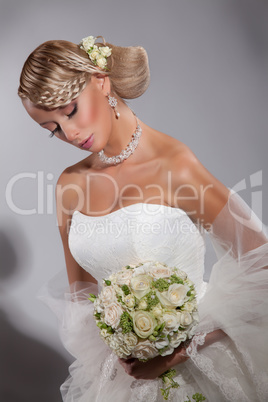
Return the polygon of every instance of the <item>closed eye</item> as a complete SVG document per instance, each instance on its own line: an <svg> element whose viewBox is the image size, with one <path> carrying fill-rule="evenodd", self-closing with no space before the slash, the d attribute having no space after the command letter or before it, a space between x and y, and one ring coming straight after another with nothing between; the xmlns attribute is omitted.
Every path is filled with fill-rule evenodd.
<svg viewBox="0 0 268 402"><path fill-rule="evenodd" d="M75 104L73 109L67 116L69 119L76 114L77 110L77 104ZM54 130L50 132L49 137L52 138L55 134L61 130L60 127L61 126L57 126Z"/></svg>
<svg viewBox="0 0 268 402"><path fill-rule="evenodd" d="M71 113L66 116L69 118L70 118L74 115L76 114L77 110L77 104L75 104L73 109Z"/></svg>

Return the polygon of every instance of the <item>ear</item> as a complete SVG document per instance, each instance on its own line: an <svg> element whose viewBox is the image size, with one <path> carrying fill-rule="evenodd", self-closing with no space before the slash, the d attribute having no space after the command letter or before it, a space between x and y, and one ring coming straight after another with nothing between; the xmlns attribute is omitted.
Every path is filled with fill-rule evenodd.
<svg viewBox="0 0 268 402"><path fill-rule="evenodd" d="M91 80L92 84L106 96L110 93L111 89L111 85L109 77L104 75L99 74L97 75L92 75Z"/></svg>

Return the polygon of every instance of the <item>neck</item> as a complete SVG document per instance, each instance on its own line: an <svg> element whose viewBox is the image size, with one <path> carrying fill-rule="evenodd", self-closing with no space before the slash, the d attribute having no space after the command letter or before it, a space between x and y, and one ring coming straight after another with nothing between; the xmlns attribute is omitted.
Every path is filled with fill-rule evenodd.
<svg viewBox="0 0 268 402"><path fill-rule="evenodd" d="M105 156L115 156L119 154L122 150L126 148L130 141L131 141L132 135L135 131L137 126L137 122L136 118L133 113L128 106L121 101L118 101L117 109L120 114L119 120L116 119L113 111L111 111L113 114L113 120L112 131L109 140L104 149Z"/></svg>

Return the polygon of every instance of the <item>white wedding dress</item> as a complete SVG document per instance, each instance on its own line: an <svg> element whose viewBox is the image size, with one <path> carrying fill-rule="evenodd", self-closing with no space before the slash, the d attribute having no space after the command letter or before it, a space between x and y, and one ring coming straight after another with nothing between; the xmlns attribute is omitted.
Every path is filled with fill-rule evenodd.
<svg viewBox="0 0 268 402"><path fill-rule="evenodd" d="M197 392L202 393L209 402L231 401L236 402L268 401L268 348L267 344L268 280L268 248L266 232L256 217L248 216L250 210L239 196L233 194L233 207L251 224L242 224L226 205L217 217L209 233L219 260L213 267L209 284L203 282L205 246L204 234L183 210L162 205L139 203L131 205L103 216L87 216L77 211L73 213L69 236L69 247L75 260L101 284L102 280L126 265L155 260L184 270L195 284L198 294L200 321L199 329L188 351L190 357L186 363L176 366L177 375L175 379L181 386L177 389L171 389L169 401L185 401ZM75 360L70 367L70 376L61 387L63 402L112 402L163 401L160 390L162 384L161 380L137 380L127 375L115 356L101 339L93 317L93 305L88 299L88 293L98 293L97 284L75 283L70 290L64 289L61 274L44 288L41 296L57 314L60 321L60 336L67 350L74 356ZM219 328L228 335L221 340L199 350L198 345L203 345L205 334Z"/></svg>

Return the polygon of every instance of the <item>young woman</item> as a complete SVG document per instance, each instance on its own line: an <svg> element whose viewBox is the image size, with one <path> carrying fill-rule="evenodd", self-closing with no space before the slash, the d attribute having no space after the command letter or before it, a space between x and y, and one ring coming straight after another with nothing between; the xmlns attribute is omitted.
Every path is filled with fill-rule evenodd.
<svg viewBox="0 0 268 402"><path fill-rule="evenodd" d="M265 401L268 397L268 381L266 332L268 328L267 307L268 280L267 275L268 252L266 229L240 197L216 179L201 163L185 144L148 126L139 119L128 106L125 100L140 97L148 87L150 76L147 55L143 47L119 47L90 36L77 45L66 41L47 41L32 52L24 64L20 80L19 95L28 114L53 136L83 150L89 151L89 155L74 165L66 168L59 178L56 190L58 223L63 244L71 293L65 293L65 308L62 318L62 337L66 347L77 359L70 368L70 376L61 388L64 401L140 401L163 401L160 390L161 382L157 377L170 368L176 368L176 379L181 387L170 391L169 400L182 401L201 391L208 401ZM89 291L96 294L103 279L129 264L137 264L147 260L155 260L171 266L180 266L195 284L199 309L200 323L191 343L182 342L171 355L155 357L145 362L134 359L118 359L100 338L93 317L93 307L87 299ZM209 284L203 282L205 245L203 235L205 231L210 236L219 259L213 268Z"/></svg>

